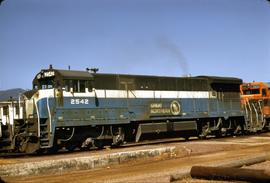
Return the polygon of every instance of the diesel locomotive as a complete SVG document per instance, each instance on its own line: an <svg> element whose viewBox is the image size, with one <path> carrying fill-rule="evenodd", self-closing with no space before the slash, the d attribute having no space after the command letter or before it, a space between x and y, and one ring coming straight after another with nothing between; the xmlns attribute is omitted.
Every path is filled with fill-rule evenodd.
<svg viewBox="0 0 270 183"><path fill-rule="evenodd" d="M244 110L246 115L246 119L251 128L255 128L253 129L256 130L261 129L268 125L270 120L270 83L258 82L252 82L250 83L245 83L240 86L241 97L241 101L243 109Z"/></svg>
<svg viewBox="0 0 270 183"><path fill-rule="evenodd" d="M125 142L139 142L143 137L158 134L171 135L188 139L191 135L203 138L209 135L221 136L228 134L235 134L261 130L269 125L269 123L250 125L246 113L241 104L240 91L241 79L229 77L200 76L194 77L172 77L97 73L95 69L83 71L67 70L61 70L50 67L39 72L33 80L33 89L22 94L17 101L11 101L5 105L1 105L0 145L0 152L13 152L32 153L54 151L64 148L71 151L76 148L87 149L93 147L101 148L105 145L111 145L118 146Z"/></svg>

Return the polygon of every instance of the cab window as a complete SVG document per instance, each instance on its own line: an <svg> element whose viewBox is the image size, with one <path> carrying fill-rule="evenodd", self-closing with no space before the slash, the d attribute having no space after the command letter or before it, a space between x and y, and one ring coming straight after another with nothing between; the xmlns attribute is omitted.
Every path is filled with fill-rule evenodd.
<svg viewBox="0 0 270 183"><path fill-rule="evenodd" d="M262 89L262 96L266 96L267 95L266 90L267 89Z"/></svg>
<svg viewBox="0 0 270 183"><path fill-rule="evenodd" d="M79 92L78 81L79 80L73 80L72 83L73 92Z"/></svg>
<svg viewBox="0 0 270 183"><path fill-rule="evenodd" d="M79 80L79 92L85 92L85 91L86 83L85 85L86 81L82 80Z"/></svg>
<svg viewBox="0 0 270 183"><path fill-rule="evenodd" d="M251 90L245 90L243 91L244 95L249 95L256 94L260 94L260 90L258 89L253 89Z"/></svg>
<svg viewBox="0 0 270 183"><path fill-rule="evenodd" d="M88 91L91 92L92 92L93 88L93 81L86 81L86 88L88 88Z"/></svg>
<svg viewBox="0 0 270 183"><path fill-rule="evenodd" d="M53 80L41 80L40 83L40 89L50 89L54 88Z"/></svg>
<svg viewBox="0 0 270 183"><path fill-rule="evenodd" d="M64 80L64 85L65 91L70 91L71 85L71 80Z"/></svg>
<svg viewBox="0 0 270 183"><path fill-rule="evenodd" d="M71 93L71 89L72 87L72 92L79 93L83 93L87 90L84 89L89 86L87 86L88 84L89 83L85 80L65 80L64 83L65 83L65 87L64 87L66 91L70 91Z"/></svg>

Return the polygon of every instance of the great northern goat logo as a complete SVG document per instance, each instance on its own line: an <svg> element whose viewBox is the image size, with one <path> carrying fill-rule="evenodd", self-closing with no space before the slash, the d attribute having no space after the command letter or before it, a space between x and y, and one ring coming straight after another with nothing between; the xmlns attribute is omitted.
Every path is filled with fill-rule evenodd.
<svg viewBox="0 0 270 183"><path fill-rule="evenodd" d="M170 107L171 113L174 115L179 115L180 111L181 111L181 107L178 101L172 101Z"/></svg>

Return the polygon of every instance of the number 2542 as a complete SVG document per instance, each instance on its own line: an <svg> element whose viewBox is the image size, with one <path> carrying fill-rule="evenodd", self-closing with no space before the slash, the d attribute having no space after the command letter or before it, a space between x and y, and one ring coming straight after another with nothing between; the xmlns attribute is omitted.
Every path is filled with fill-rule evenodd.
<svg viewBox="0 0 270 183"><path fill-rule="evenodd" d="M76 105L81 104L89 104L89 100L87 99L71 99L71 104L78 104Z"/></svg>

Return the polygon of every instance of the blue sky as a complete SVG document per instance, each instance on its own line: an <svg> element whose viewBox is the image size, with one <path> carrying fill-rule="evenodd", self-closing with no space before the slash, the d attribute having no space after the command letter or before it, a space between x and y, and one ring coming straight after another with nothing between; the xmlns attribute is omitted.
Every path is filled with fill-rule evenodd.
<svg viewBox="0 0 270 183"><path fill-rule="evenodd" d="M190 74L193 76L202 75L232 76L241 78L245 81L270 81L270 3L264 0L76 0L5 0L0 7L0 90L18 87L30 90L32 80L36 73L52 64L56 68L67 69L69 65L76 70L83 70L87 67L98 67L100 72L176 76Z"/></svg>

